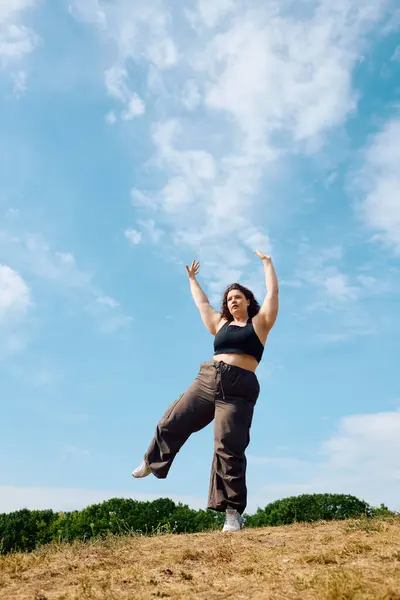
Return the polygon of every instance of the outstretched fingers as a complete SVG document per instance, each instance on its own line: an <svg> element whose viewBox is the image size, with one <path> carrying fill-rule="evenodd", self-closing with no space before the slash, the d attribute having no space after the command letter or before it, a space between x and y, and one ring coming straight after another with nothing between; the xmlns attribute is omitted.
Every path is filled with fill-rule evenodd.
<svg viewBox="0 0 400 600"><path fill-rule="evenodd" d="M193 260L190 267L187 265L185 266L188 276L193 276L197 275L198 272L200 267L200 263L196 260Z"/></svg>

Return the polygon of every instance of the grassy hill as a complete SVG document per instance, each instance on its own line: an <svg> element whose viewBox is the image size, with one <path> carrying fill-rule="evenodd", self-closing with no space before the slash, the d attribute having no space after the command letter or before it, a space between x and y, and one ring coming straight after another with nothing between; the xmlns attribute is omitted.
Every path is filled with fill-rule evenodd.
<svg viewBox="0 0 400 600"><path fill-rule="evenodd" d="M149 537L135 536L123 538L111 537L103 541L45 546L30 554L13 554L0 557L0 599L9 600L148 600L156 598L214 600L236 599L295 600L305 599L326 600L400 600L400 516L382 518L329 522L244 530L235 534L205 533L182 535L171 534Z"/></svg>

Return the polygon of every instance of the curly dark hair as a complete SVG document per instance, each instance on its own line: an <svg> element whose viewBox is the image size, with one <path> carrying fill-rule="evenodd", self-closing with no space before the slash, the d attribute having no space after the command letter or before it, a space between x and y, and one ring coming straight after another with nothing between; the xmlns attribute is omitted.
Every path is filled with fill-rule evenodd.
<svg viewBox="0 0 400 600"><path fill-rule="evenodd" d="M254 294L247 288L238 283L233 283L227 287L224 293L222 302L221 313L222 318L230 322L234 319L228 308L227 299L229 292L233 290L238 290L243 293L246 299L250 301L248 308L248 314L251 319L256 315L257 315L260 309L260 305L255 298Z"/></svg>

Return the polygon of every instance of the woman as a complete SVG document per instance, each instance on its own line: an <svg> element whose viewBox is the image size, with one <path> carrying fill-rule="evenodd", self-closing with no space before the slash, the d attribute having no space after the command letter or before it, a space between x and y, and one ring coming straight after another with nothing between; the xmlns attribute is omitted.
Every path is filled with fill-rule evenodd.
<svg viewBox="0 0 400 600"><path fill-rule="evenodd" d="M186 391L170 406L157 426L155 434L141 464L132 474L136 478L142 478L152 473L158 478L165 478L177 453L191 434L202 429L214 419L214 454L209 491L208 508L227 512L223 531L236 531L241 529L243 521L241 516L245 509L247 500L245 451L250 441L250 430L254 408L259 394L260 388L255 372L262 357L268 334L275 322L278 311L278 283L276 273L270 257L257 250L256 254L263 261L267 292L261 308L251 291L237 283L230 285L224 293L221 314L214 309L196 279L200 264L194 260L190 268L186 265L192 295L205 326L214 337L214 355L212 360L201 364L198 375Z"/></svg>

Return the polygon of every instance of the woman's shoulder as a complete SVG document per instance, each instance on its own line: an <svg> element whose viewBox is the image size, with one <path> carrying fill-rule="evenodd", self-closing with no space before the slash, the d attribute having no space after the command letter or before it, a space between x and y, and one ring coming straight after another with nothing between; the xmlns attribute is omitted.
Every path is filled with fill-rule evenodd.
<svg viewBox="0 0 400 600"><path fill-rule="evenodd" d="M225 317L224 319L221 315L221 318L216 328L216 333L222 329L228 322L228 321Z"/></svg>

